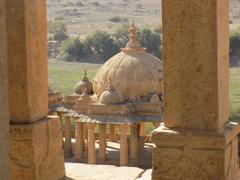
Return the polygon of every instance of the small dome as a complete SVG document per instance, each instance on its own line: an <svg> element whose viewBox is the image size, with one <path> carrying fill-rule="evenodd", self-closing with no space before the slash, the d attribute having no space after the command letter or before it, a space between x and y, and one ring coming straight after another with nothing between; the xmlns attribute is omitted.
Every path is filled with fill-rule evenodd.
<svg viewBox="0 0 240 180"><path fill-rule="evenodd" d="M88 94L93 94L93 90L91 89L93 89L91 81L90 81L87 76L87 72L85 69L84 74L84 78L79 82L75 85L75 93L80 95L81 94L82 94L84 88L88 88L87 89Z"/></svg>
<svg viewBox="0 0 240 180"><path fill-rule="evenodd" d="M109 79L108 86L106 89L101 95L99 99L99 103L104 104L118 104L123 102L124 100L123 96L115 90L115 89L112 85L110 80Z"/></svg>
<svg viewBox="0 0 240 180"><path fill-rule="evenodd" d="M156 93L155 93L151 96L150 103L161 103L161 101L159 95Z"/></svg>
<svg viewBox="0 0 240 180"><path fill-rule="evenodd" d="M92 100L90 98L90 94L89 96L86 86L83 90L82 94L80 96L79 100L83 101L87 101Z"/></svg>
<svg viewBox="0 0 240 180"><path fill-rule="evenodd" d="M122 51L108 60L107 62L103 64L96 74L93 83L93 90L95 94L99 97L105 89L107 82L110 76L114 86L122 96L132 99L137 99L141 97L149 97L152 92L156 92L158 94L162 94L162 61L156 57L146 52L145 48L142 48L137 38L136 32L137 30L134 23L130 29L130 39L125 48L121 49Z"/></svg>

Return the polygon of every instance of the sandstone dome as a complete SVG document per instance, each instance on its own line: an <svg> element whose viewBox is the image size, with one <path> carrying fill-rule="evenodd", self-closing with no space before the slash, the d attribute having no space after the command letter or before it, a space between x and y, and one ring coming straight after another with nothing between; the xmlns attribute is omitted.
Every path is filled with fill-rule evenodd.
<svg viewBox="0 0 240 180"><path fill-rule="evenodd" d="M93 90L96 96L100 97L103 92L105 91L108 80L111 79L113 85L118 92L125 98L132 98L149 97L152 93L156 92L158 94L162 94L162 64L161 60L146 52L140 45L137 39L136 34L136 29L134 23L130 29L130 40L127 44L125 48L121 49L122 51L108 60L98 71L95 76L93 83Z"/></svg>
<svg viewBox="0 0 240 180"><path fill-rule="evenodd" d="M93 92L92 88L93 89L91 81L88 79L86 69L84 72L84 76L82 80L75 84L74 91L76 94L80 95L82 94L84 89L86 88L87 89L87 93L90 94L94 93Z"/></svg>

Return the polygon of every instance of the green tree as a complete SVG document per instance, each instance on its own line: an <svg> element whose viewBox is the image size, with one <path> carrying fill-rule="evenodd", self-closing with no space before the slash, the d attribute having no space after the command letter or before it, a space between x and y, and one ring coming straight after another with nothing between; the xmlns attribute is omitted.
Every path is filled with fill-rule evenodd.
<svg viewBox="0 0 240 180"><path fill-rule="evenodd" d="M118 52L119 52L119 48L114 42L114 41L111 36L107 32L103 31L97 31L87 37L84 43L85 48L85 52L88 54L97 54L102 56L102 58L106 60Z"/></svg>
<svg viewBox="0 0 240 180"><path fill-rule="evenodd" d="M123 25L117 29L113 35L113 37L115 41L116 44L121 48L125 47L129 39L129 35L130 35L129 31L129 27L131 27L127 24L125 24Z"/></svg>
<svg viewBox="0 0 240 180"><path fill-rule="evenodd" d="M85 55L84 46L81 42L78 36L73 38L69 38L67 41L63 42L60 48L61 57L66 61L80 61L81 58Z"/></svg>
<svg viewBox="0 0 240 180"><path fill-rule="evenodd" d="M67 40L69 36L68 36L66 32L62 31L57 31L54 35L53 39L60 42L61 43L63 41Z"/></svg>
<svg viewBox="0 0 240 180"><path fill-rule="evenodd" d="M145 29L141 29L138 33L138 36L141 46L147 48L147 51L155 56L159 58L161 57L161 34L153 31L151 29L143 28Z"/></svg>
<svg viewBox="0 0 240 180"><path fill-rule="evenodd" d="M238 30L234 30L236 31L231 32L230 37L230 55L234 55L236 54L240 55L240 29Z"/></svg>
<svg viewBox="0 0 240 180"><path fill-rule="evenodd" d="M159 58L161 57L161 33L157 32L159 31L148 29L150 28L142 28L144 29L140 29L137 34L138 36L138 41L139 39L141 46L147 48L148 52ZM129 34L130 36L129 29L130 25L124 25L117 29L113 35L115 42L120 48L125 47L125 46L129 40Z"/></svg>
<svg viewBox="0 0 240 180"><path fill-rule="evenodd" d="M239 66L240 62L240 26L234 30L230 33L230 53L229 51L230 59L230 65L231 67L238 66Z"/></svg>

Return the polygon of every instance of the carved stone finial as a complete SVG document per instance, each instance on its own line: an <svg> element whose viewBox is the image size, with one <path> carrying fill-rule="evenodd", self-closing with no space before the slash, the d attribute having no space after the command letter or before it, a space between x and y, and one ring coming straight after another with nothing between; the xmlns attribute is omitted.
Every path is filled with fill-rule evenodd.
<svg viewBox="0 0 240 180"><path fill-rule="evenodd" d="M137 39L136 31L137 33L137 31L134 20L133 20L131 28L129 29L130 35L130 40L134 41L135 40Z"/></svg>
<svg viewBox="0 0 240 180"><path fill-rule="evenodd" d="M82 80L84 81L88 81L89 80L87 76L87 71L88 70L84 69L84 76Z"/></svg>
<svg viewBox="0 0 240 180"><path fill-rule="evenodd" d="M141 46L137 38L137 29L135 25L135 22L133 21L131 26L129 30L130 34L130 39L127 44L126 47L121 49L123 52L145 52L145 49L141 47Z"/></svg>

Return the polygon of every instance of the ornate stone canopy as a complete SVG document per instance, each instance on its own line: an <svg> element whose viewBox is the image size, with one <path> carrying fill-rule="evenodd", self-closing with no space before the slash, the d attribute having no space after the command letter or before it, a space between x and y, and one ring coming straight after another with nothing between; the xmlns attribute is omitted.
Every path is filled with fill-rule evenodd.
<svg viewBox="0 0 240 180"><path fill-rule="evenodd" d="M134 23L133 23L130 29L130 39L125 48L121 49L122 51L108 60L98 71L94 79L93 86L93 91L98 98L105 90L107 85L109 77L112 80L112 84L119 93L126 98L133 98L138 99L142 97L149 97L150 94L156 92L160 95L162 92L162 87L161 83L162 79L162 64L161 60L146 52L145 48L142 48L137 38L136 32L137 30Z"/></svg>

